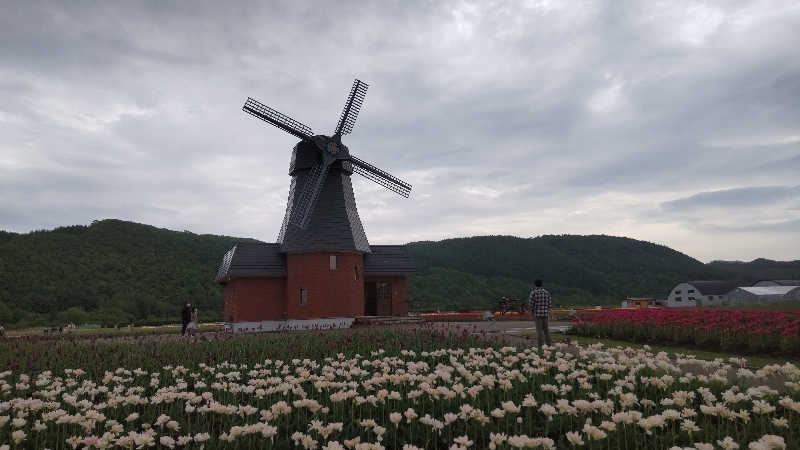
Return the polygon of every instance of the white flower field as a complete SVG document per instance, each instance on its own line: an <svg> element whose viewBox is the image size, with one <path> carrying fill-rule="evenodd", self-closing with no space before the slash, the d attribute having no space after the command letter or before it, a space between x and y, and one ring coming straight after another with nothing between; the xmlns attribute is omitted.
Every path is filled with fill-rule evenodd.
<svg viewBox="0 0 800 450"><path fill-rule="evenodd" d="M771 449L798 448L800 436L800 369L790 363L749 370L742 359L703 361L682 355L676 358L641 350L558 344L539 353L535 348L503 346L454 335L442 336L428 330L371 330L367 332L308 332L309 338L225 337L217 341L140 340L90 344L99 354L93 366L69 365L68 348L47 360L54 367L35 371L5 370L0 373L0 449L26 448L73 449L133 448L404 449L503 449L526 448L663 449L691 447L697 449ZM175 361L155 368L148 364L105 367L104 352L130 352L127 361L152 354L141 347L162 345L168 350L156 357ZM197 361L216 351L227 357L233 348L247 349L229 360ZM54 345L45 340L24 345ZM74 343L76 353L89 349ZM10 344L0 350L14 351Z"/></svg>

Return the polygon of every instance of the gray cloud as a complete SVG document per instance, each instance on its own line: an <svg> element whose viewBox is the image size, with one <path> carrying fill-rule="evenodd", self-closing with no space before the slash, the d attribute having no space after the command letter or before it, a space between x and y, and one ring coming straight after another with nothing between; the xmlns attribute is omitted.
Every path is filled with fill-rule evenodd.
<svg viewBox="0 0 800 450"><path fill-rule="evenodd" d="M800 186L765 186L761 187L747 187L697 193L691 196L661 203L662 208L668 211L674 211L716 208L729 209L727 208L770 207L777 203L793 200L800 202Z"/></svg>
<svg viewBox="0 0 800 450"><path fill-rule="evenodd" d="M660 5L644 2L595 0L587 2L430 2L305 4L294 2L101 3L95 4L18 1L5 4L0 23L0 229L25 231L115 216L175 229L273 239L278 232L288 191L287 165L295 139L240 112L245 97L253 96L324 133L332 130L354 75L371 84L357 127L346 140L353 153L413 183L412 198L405 201L360 178L354 183L360 211L372 243L395 242L476 234L615 233L663 243L702 259L798 258L800 244L787 235L798 217L796 177L800 162L800 63L791 44L800 25L800 8L792 1L672 2ZM765 204L755 221L741 213ZM702 214L713 205L713 218Z"/></svg>

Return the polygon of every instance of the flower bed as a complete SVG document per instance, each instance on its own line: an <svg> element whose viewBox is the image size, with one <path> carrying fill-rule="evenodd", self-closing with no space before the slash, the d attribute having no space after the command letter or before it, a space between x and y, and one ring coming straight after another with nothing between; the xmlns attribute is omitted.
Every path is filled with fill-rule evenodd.
<svg viewBox="0 0 800 450"><path fill-rule="evenodd" d="M459 321L478 321L485 320L484 315L487 313L483 311L472 311L468 312L452 312L430 313L419 314L426 321L446 322ZM532 320L531 314L527 312L525 313L520 313L516 311L510 311L505 313L495 312L491 313L494 320L508 320L512 321L525 320Z"/></svg>
<svg viewBox="0 0 800 450"><path fill-rule="evenodd" d="M442 334L426 327L409 330L336 331L258 336L221 337L214 341L170 340L122 340L107 342L71 342L87 355L75 369L64 367L65 360L44 356L53 367L35 371L4 370L8 360L0 368L0 448L168 448L397 449L566 448L570 447L644 449L694 445L698 448L797 448L800 443L800 370L793 365L769 366L754 372L739 367L744 361L673 360L641 350L559 346L541 353L529 348L482 346L462 334ZM29 341L18 344L0 343L3 352L11 345L25 345L27 350L41 351L53 341ZM786 383L773 387L755 385L777 375ZM121 367L105 351L131 355ZM210 346L223 353L211 362L205 362ZM682 368L690 365L694 376Z"/></svg>
<svg viewBox="0 0 800 450"><path fill-rule="evenodd" d="M690 344L705 348L748 353L773 353L800 355L800 313L790 312L686 308L648 308L644 309L624 309L595 311L585 310L580 312L572 332L579 335L661 344Z"/></svg>

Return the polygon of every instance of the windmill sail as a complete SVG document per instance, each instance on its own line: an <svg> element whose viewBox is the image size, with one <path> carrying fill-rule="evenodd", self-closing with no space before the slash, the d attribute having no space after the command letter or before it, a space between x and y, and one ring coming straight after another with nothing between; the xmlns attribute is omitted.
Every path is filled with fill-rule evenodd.
<svg viewBox="0 0 800 450"><path fill-rule="evenodd" d="M304 229L307 227L319 196L328 174L330 165L324 162L315 166L309 173L294 212L290 220L292 224Z"/></svg>
<svg viewBox="0 0 800 450"><path fill-rule="evenodd" d="M411 185L392 175L387 172L380 169L375 166L350 154L350 161L353 166L353 171L400 195L404 197L408 197L412 188Z"/></svg>
<svg viewBox="0 0 800 450"><path fill-rule="evenodd" d="M248 98L242 109L246 112L279 128L301 139L309 139L313 134L311 128L292 118L252 98Z"/></svg>
<svg viewBox="0 0 800 450"><path fill-rule="evenodd" d="M349 94L334 133L336 135L342 136L351 133L354 126L368 89L368 85L356 78Z"/></svg>

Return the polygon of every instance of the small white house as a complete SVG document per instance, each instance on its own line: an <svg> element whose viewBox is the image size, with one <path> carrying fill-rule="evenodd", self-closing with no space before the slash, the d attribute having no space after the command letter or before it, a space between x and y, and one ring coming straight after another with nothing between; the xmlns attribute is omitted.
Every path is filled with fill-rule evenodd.
<svg viewBox="0 0 800 450"><path fill-rule="evenodd" d="M729 300L731 304L737 304L766 303L796 300L800 300L800 287L796 286L764 286L740 287L732 291L729 295Z"/></svg>
<svg viewBox="0 0 800 450"><path fill-rule="evenodd" d="M706 306L719 305L728 303L728 294L737 287L735 283L728 281L713 280L711 281L689 281L680 283L673 288L668 295L666 301L665 306L670 307L683 307Z"/></svg>
<svg viewBox="0 0 800 450"><path fill-rule="evenodd" d="M754 287L775 286L800 286L800 280L762 280L757 282L753 285Z"/></svg>

